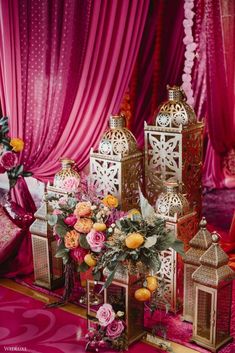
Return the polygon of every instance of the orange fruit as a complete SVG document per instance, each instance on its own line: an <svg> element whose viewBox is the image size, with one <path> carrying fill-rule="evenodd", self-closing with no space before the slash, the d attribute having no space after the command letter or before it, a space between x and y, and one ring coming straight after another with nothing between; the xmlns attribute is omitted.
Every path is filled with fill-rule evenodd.
<svg viewBox="0 0 235 353"><path fill-rule="evenodd" d="M95 229L95 230L100 232L105 231L107 227L106 228L106 224L102 223L94 223L93 225L93 229Z"/></svg>
<svg viewBox="0 0 235 353"><path fill-rule="evenodd" d="M156 290L158 286L158 281L156 277L152 276L147 276L146 279L147 285L147 289L151 291L151 292Z"/></svg>
<svg viewBox="0 0 235 353"><path fill-rule="evenodd" d="M127 247L131 249L135 249L141 246L144 242L144 237L140 233L134 232L136 233L130 233L130 235L125 239L125 243Z"/></svg>
<svg viewBox="0 0 235 353"><path fill-rule="evenodd" d="M96 261L91 254L86 254L84 258L84 262L90 267L91 267L95 266L97 262Z"/></svg>
<svg viewBox="0 0 235 353"><path fill-rule="evenodd" d="M136 290L134 295L136 300L141 301L145 301L149 300L151 296L151 292L147 289L145 288L141 288L137 290Z"/></svg>

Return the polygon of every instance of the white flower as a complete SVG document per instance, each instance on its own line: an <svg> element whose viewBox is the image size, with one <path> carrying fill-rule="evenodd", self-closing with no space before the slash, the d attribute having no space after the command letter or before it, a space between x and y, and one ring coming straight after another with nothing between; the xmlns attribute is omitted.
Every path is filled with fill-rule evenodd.
<svg viewBox="0 0 235 353"><path fill-rule="evenodd" d="M91 210L94 210L98 207L96 205L92 205L91 208Z"/></svg>
<svg viewBox="0 0 235 353"><path fill-rule="evenodd" d="M115 228L115 223L112 223L111 226L113 228Z"/></svg>
<svg viewBox="0 0 235 353"><path fill-rule="evenodd" d="M124 316L124 312L122 311L118 311L117 314L118 317L120 317Z"/></svg>
<svg viewBox="0 0 235 353"><path fill-rule="evenodd" d="M114 232L113 231L113 230L110 226L108 229L109 234L110 233Z"/></svg>

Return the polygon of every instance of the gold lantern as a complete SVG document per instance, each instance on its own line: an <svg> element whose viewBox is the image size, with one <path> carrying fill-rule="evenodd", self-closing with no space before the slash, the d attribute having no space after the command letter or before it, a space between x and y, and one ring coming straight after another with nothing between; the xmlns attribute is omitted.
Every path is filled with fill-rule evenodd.
<svg viewBox="0 0 235 353"><path fill-rule="evenodd" d="M96 188L97 192L106 195L111 194L117 197L123 210L128 210L136 206L137 208L139 196L138 186L141 182L142 178L143 156L142 152L138 149L136 140L134 136L125 126L125 119L123 115L118 116L110 116L110 127L104 134L99 145L98 151L94 152L91 148L90 157L90 171L91 181Z"/></svg>
<svg viewBox="0 0 235 353"><path fill-rule="evenodd" d="M145 123L144 131L145 135L145 185L148 198L153 205L162 188L162 181L174 177L183 185L183 193L186 193L191 207L195 207L200 213L201 207L201 184L202 162L202 145L203 123L196 121L196 117L192 108L186 102L185 92L179 87L175 86L171 87L167 86L168 92L168 101L164 102L159 108L155 117L155 125L148 125Z"/></svg>
<svg viewBox="0 0 235 353"><path fill-rule="evenodd" d="M49 224L47 219L48 211L48 204L45 193L44 200L42 206L38 209L34 215L36 219L30 228L32 239L33 260L34 266L34 276L36 285L50 289L54 289L62 286L64 282L63 273L63 266L61 258L56 258L55 254L57 250L57 242L53 234L53 230Z"/></svg>
<svg viewBox="0 0 235 353"><path fill-rule="evenodd" d="M77 190L80 183L80 176L79 174L74 168L75 161L71 159L67 158L62 158L60 159L61 165L61 170L56 173L54 177L54 180L53 185L48 184L47 187L47 191L53 193L61 195L61 194L66 193L76 193Z"/></svg>
<svg viewBox="0 0 235 353"><path fill-rule="evenodd" d="M155 208L158 217L164 219L166 222L166 227L172 231L176 238L184 242L184 250L187 251L190 239L194 236L197 230L197 215L195 211L191 211L187 200L185 196L179 192L179 186L177 180L164 181L164 186L165 190L158 197ZM172 249L167 249L169 250L162 251L160 256L162 265L158 275L159 279L163 279L165 284L164 298L164 302L168 302L170 306L170 311L175 312L182 308L183 302L183 274L184 268L183 261L180 255L176 253L176 251Z"/></svg>
<svg viewBox="0 0 235 353"><path fill-rule="evenodd" d="M195 305L194 290L192 275L196 269L200 266L200 258L209 247L212 243L212 239L211 234L206 228L207 224L205 217L203 217L199 225L200 227L199 231L196 234L189 242L190 247L188 251L186 252L184 260L184 289L183 312L183 319L189 322L193 322L194 308Z"/></svg>
<svg viewBox="0 0 235 353"><path fill-rule="evenodd" d="M102 301L100 299L99 305L106 303L111 304L113 308L116 313L120 311L124 313L123 318L124 318L128 345L140 339L145 334L143 325L144 319L144 306L142 302L137 301L134 297L135 290L139 288L139 281L135 276L131 276L126 273L124 274L118 271L117 270L115 277L110 286L102 291L103 295ZM87 291L88 297L87 301L88 305L87 306L88 328L93 327L94 321L90 318L94 318L98 309L97 308L97 303L93 301L93 295L98 285L98 292L103 286L105 282L96 282L89 280L87 282Z"/></svg>
<svg viewBox="0 0 235 353"><path fill-rule="evenodd" d="M231 303L232 305L232 280L234 277L234 273L228 265L228 257L218 243L219 237L217 233L213 231L212 236L212 244L206 252L201 256L200 261L201 265L193 274L194 287L195 293L195 305L193 327L193 335L192 340L199 345L204 347L215 353L223 345L232 340L230 333Z"/></svg>

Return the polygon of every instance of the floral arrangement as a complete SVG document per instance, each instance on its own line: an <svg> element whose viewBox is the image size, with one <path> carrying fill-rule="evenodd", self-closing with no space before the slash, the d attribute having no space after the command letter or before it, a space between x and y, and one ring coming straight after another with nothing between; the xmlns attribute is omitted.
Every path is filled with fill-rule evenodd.
<svg viewBox="0 0 235 353"><path fill-rule="evenodd" d="M126 269L128 273L139 275L147 275L143 282L143 287L139 289L135 292L135 299L142 301L149 300L152 293L157 289L157 279L155 275L159 270L161 266L160 252L169 248L172 248L183 255L183 244L180 240L176 239L173 233L165 228L165 222L157 217L153 208L140 192L140 199L141 213L136 212L131 214L116 221L115 225L112 229L112 234L110 234L105 243L106 249L98 259L96 265L93 270L94 275L105 269L108 274L107 279L104 285L106 289L111 283L115 276L116 272L122 268Z"/></svg>
<svg viewBox="0 0 235 353"><path fill-rule="evenodd" d="M101 348L106 348L109 346L114 349L121 350L127 349L127 338L125 330L124 312L120 311L119 310L116 314L112 306L112 305L106 303L100 306L96 314L96 318L95 322L98 322L97 328L93 328L89 330L85 337L87 341L86 350L94 350L98 351L100 347ZM91 319L94 320L94 318Z"/></svg>
<svg viewBox="0 0 235 353"><path fill-rule="evenodd" d="M9 130L8 123L8 118L3 116L0 120L0 173L7 173L9 180L10 188L14 187L16 183L19 176L27 177L32 175L32 173L24 171L23 165L18 163L18 159L17 154L22 151L24 147L24 141L20 138L10 138L8 135Z"/></svg>

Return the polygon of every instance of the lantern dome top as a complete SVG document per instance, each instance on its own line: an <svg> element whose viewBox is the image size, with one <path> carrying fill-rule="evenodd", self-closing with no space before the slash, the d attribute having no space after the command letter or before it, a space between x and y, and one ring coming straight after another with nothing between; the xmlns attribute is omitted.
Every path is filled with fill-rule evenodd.
<svg viewBox="0 0 235 353"><path fill-rule="evenodd" d="M123 158L137 152L138 150L137 142L134 136L129 129L125 128L125 116L123 115L110 116L109 129L105 132L100 142L98 150L100 154L112 156L113 155L121 155Z"/></svg>
<svg viewBox="0 0 235 353"><path fill-rule="evenodd" d="M159 107L156 114L155 119L155 125L159 127L179 127L180 125L185 126L193 124L196 122L196 116L194 111L192 107L186 102L187 98L182 88L178 86L171 86L167 85L168 95L168 100L162 103Z"/></svg>
<svg viewBox="0 0 235 353"><path fill-rule="evenodd" d="M207 230L206 225L207 227L207 222L204 216L202 218L199 224L199 230L196 234L190 241L189 243L192 248L199 248L205 250L209 248L209 247L212 243L212 237L211 233Z"/></svg>
<svg viewBox="0 0 235 353"><path fill-rule="evenodd" d="M173 216L176 214L180 217L185 215L189 213L190 209L189 207L189 203L186 198L183 194L179 192L179 185L177 180L173 179L169 179L169 180L163 182L163 184L165 191L161 192L156 202L156 212L161 216L175 217Z"/></svg>

